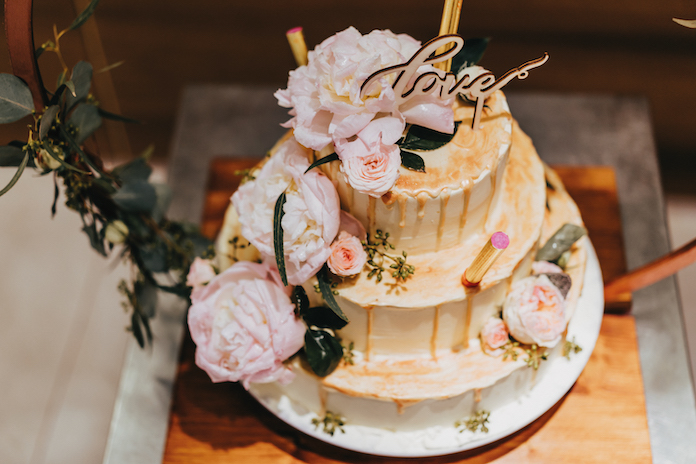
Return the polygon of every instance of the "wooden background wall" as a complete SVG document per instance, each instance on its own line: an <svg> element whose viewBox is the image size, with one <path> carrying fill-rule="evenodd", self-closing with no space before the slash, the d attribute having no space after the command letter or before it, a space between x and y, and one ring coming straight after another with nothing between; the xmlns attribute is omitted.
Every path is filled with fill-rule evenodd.
<svg viewBox="0 0 696 464"><path fill-rule="evenodd" d="M327 0L258 0L243 2L235 0L101 0L96 16L107 57L111 62L126 61L112 73L123 113L147 123L128 127L132 147L137 153L154 141L160 161L166 158L181 89L191 83L257 82L283 87L293 62L283 31L299 25L304 27L309 48L326 37L353 24L363 33L378 27L408 33L424 42L437 34L443 0L371 0L339 1ZM533 72L527 80L514 82L507 88L554 92L595 92L646 95L650 98L662 167L669 172L696 173L696 32L673 23L671 17L696 18L696 0L490 0L476 2L465 0L459 32L465 37L488 36L493 38L482 64L498 75L548 50L552 59L543 67ZM35 0L35 28L37 45L51 37L51 25L57 22L59 29L68 25L73 17L72 0ZM24 132L22 127L0 127L2 142ZM63 44L76 50L68 57L74 63L79 57L79 34ZM0 51L0 72L10 71L5 44ZM40 65L48 70L55 66L52 56L44 56Z"/></svg>

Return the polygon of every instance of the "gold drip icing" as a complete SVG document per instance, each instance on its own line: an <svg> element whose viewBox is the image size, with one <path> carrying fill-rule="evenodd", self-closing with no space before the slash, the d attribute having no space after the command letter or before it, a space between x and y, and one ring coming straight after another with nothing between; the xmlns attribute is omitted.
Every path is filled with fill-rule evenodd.
<svg viewBox="0 0 696 464"><path fill-rule="evenodd" d="M468 178L463 185L463 193L462 191L463 199L463 208L460 220L458 235L458 242L461 242L464 229L465 226L471 192L471 183Z"/></svg>
<svg viewBox="0 0 696 464"><path fill-rule="evenodd" d="M474 399L475 403L479 403L480 402L482 398L481 395L482 390L481 388L478 388L474 389Z"/></svg>
<svg viewBox="0 0 696 464"><path fill-rule="evenodd" d="M431 338L431 355L434 360L438 359L437 358L437 338L439 329L440 309L441 305L435 306L435 311L433 325L433 332Z"/></svg>
<svg viewBox="0 0 696 464"><path fill-rule="evenodd" d="M463 345L464 349L469 349L469 331L471 322L471 318L473 305L472 306L473 298L473 294L469 294L467 298L467 308L465 317L465 321L464 336Z"/></svg>
<svg viewBox="0 0 696 464"><path fill-rule="evenodd" d="M369 306L364 309L367 311L368 320L367 321L367 329L366 346L365 357L366 361L369 361L372 350L372 343L373 321L373 306Z"/></svg>
<svg viewBox="0 0 696 464"><path fill-rule="evenodd" d="M411 405L415 404L419 402L419 400L401 400L395 399L393 400L397 407L397 413L400 415L404 413L406 408L407 407Z"/></svg>
<svg viewBox="0 0 696 464"><path fill-rule="evenodd" d="M368 221L368 231L371 235L375 235L376 213L376 199L370 196L368 199L367 217Z"/></svg>
<svg viewBox="0 0 696 464"><path fill-rule="evenodd" d="M435 250L437 251L440 249L442 237L445 229L446 211L447 205L450 198L450 193L445 189L442 193L440 199L440 218L438 226L436 242L436 246Z"/></svg>
<svg viewBox="0 0 696 464"><path fill-rule="evenodd" d="M418 203L417 214L418 219L423 219L425 214L425 206L427 202L428 198L428 194L425 192L420 192L416 197Z"/></svg>
<svg viewBox="0 0 696 464"><path fill-rule="evenodd" d="M328 396L328 390L322 386L320 384L319 389L319 397L321 410L321 414L322 416L326 414L326 408Z"/></svg>
<svg viewBox="0 0 696 464"><path fill-rule="evenodd" d="M404 228L406 224L406 214L407 198L405 197L400 197L398 200L399 207L400 213L400 219L399 226L400 228Z"/></svg>

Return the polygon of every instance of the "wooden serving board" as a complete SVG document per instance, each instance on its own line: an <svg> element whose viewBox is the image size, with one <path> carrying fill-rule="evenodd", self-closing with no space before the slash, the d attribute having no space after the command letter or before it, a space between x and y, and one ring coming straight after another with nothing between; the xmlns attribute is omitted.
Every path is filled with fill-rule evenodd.
<svg viewBox="0 0 696 464"><path fill-rule="evenodd" d="M634 320L631 315L605 315L597 345L585 369L569 393L541 418L515 434L491 445L475 450L448 456L408 461L434 463L598 463L617 462L650 463L651 456L642 379L640 371ZM398 462L393 459L369 456L337 448L302 434L284 423L260 405L238 384L213 384L205 373L194 365L195 347L188 335L184 342L179 365L163 462L167 464L264 463L369 463ZM613 171L605 167L556 167L557 171L579 205L605 274L625 272L625 266ZM212 163L202 228L212 238L219 229L231 195L240 180L233 172L254 165L254 160L217 159Z"/></svg>

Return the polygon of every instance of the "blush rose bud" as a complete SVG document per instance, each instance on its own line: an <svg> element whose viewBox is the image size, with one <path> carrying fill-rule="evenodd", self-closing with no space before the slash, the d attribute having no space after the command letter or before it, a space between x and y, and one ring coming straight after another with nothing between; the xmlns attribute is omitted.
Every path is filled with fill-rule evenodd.
<svg viewBox="0 0 696 464"><path fill-rule="evenodd" d="M119 220L111 221L106 227L105 234L105 239L110 243L114 245L120 244L124 242L128 236L129 230L125 223Z"/></svg>

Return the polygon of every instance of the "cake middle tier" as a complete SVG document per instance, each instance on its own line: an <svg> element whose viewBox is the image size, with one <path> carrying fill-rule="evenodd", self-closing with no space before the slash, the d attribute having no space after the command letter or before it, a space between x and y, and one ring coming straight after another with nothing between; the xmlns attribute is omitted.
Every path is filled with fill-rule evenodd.
<svg viewBox="0 0 696 464"><path fill-rule="evenodd" d="M412 254L430 252L450 248L481 232L489 216L494 214L499 205L504 177L512 139L512 120L504 94L499 91L486 100L479 130L471 130L474 107L458 98L454 106L455 121L459 122L458 128L450 143L431 151L413 151L424 159L426 173L419 172L400 167L400 176L393 189L380 198L374 198L354 190L347 182L337 163L330 163L322 166L323 171L334 183L340 196L342 209L351 213L364 224L372 236L377 230L390 234L390 241L399 249L403 249ZM327 147L318 157L329 155L331 148Z"/></svg>
<svg viewBox="0 0 696 464"><path fill-rule="evenodd" d="M529 138L515 126L514 140L503 185L499 207L479 234L469 236L457 246L435 252L409 255L407 262L415 266L415 273L404 281L395 280L391 275L388 262L381 283L368 276L370 269L364 269L357 277L344 279L337 287L336 300L351 322L338 332L345 343L353 342L355 350L369 355L434 355L438 349L467 347L470 339L478 336L481 327L489 317L498 312L512 283L529 275L541 235L546 206L546 184L543 166ZM461 284L461 276L494 232L500 230L510 235L510 245L487 273L477 288L469 290ZM306 290L313 298L317 297L310 286L315 282L309 281Z"/></svg>

